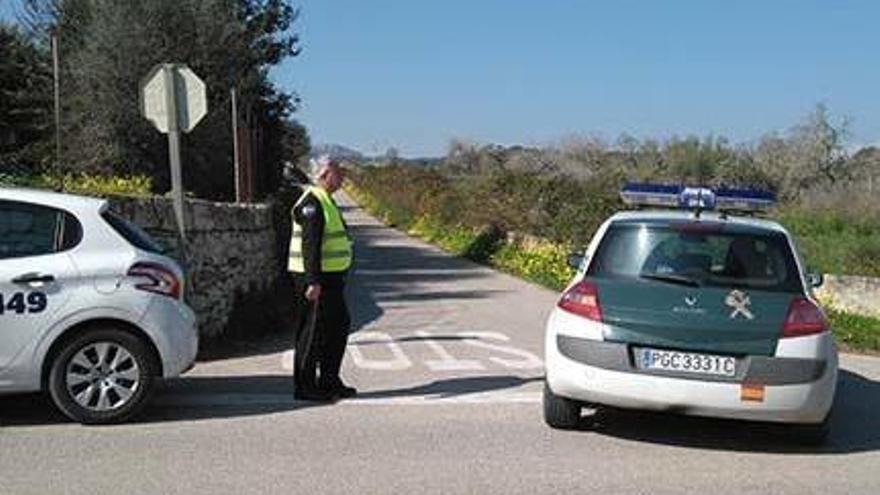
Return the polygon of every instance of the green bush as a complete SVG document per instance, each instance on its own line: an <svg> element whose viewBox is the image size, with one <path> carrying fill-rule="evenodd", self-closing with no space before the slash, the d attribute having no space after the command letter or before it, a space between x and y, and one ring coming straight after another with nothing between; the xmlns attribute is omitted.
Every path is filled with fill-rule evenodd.
<svg viewBox="0 0 880 495"><path fill-rule="evenodd" d="M570 244L545 241L534 241L527 243L507 243L505 232L497 223L487 223L480 227L463 224L463 220L468 219L474 223L489 220L480 216L459 214L457 218L451 214L454 208L461 208L461 202L437 203L439 197L450 193L430 187L411 195L419 197L418 201L408 198L394 204L395 198L399 200L402 196L401 191L393 191L389 183L384 182L391 167L368 171L378 174L369 180L355 176L346 189L362 206L387 224L400 228L415 236L437 245L448 252L491 266L539 284L556 289L563 288L573 274L567 264L567 257L570 251ZM419 182L410 171L408 183L417 187L430 182ZM412 215L403 205L410 205L418 210L420 214ZM512 225L511 219L501 219L500 223ZM487 185L477 183L477 187ZM449 211L443 210L451 205Z"/></svg>
<svg viewBox="0 0 880 495"><path fill-rule="evenodd" d="M501 232L521 232L580 248L587 244L600 224L609 216L623 207L617 195L621 178L613 174L600 175L588 180L576 180L569 176L497 169L476 173L455 175L448 170L400 165L385 167L356 167L351 181L373 198L381 198L381 217L388 223L407 228L416 219L426 216L443 225L479 230L489 226ZM772 213L794 235L808 263L813 269L826 273L880 276L880 218L862 210L846 210L844 201L836 207L820 207L802 203L785 205ZM474 253L475 258L485 257Z"/></svg>
<svg viewBox="0 0 880 495"><path fill-rule="evenodd" d="M553 289L560 290L567 285L573 275L572 270L568 267L567 260L570 250L565 246L547 243L546 245L526 247L513 244L505 244L492 256L491 261L492 266L525 279Z"/></svg>
<svg viewBox="0 0 880 495"><path fill-rule="evenodd" d="M513 231L531 234L558 242L585 245L602 222L621 206L614 185L601 180L587 182L575 180L571 177L543 175L538 173L500 170L478 175L452 176L437 169L406 166L389 166L385 167L364 167L353 169L350 182L359 190L381 200L382 215L398 226L407 224L417 218L426 215L446 225L459 225L474 229L483 229L489 226L501 232Z"/></svg>
<svg viewBox="0 0 880 495"><path fill-rule="evenodd" d="M12 185L42 189L49 189L74 194L101 196L124 195L132 195L141 196L150 195L152 190L152 178L143 175L127 176L94 175L82 173L49 174L44 173L32 176L9 178L8 182Z"/></svg>

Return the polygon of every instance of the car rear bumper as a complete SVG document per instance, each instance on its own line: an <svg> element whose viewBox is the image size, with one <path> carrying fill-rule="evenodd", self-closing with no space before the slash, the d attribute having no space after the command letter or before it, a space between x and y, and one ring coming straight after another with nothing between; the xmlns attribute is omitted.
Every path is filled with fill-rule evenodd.
<svg viewBox="0 0 880 495"><path fill-rule="evenodd" d="M198 351L199 338L195 313L185 304L176 300L162 296L157 296L142 320L141 325L152 337L158 349L162 363L163 378L175 378L193 367Z"/></svg>
<svg viewBox="0 0 880 495"><path fill-rule="evenodd" d="M665 411L694 415L773 422L812 424L822 422L832 405L837 379L837 361L834 352L825 360L773 358L753 358L752 366L746 366L742 376L722 381L694 377L666 376L637 370L632 365L626 345L560 335L548 336L546 352L546 376L549 387L556 395L586 402L625 408ZM744 383L750 387L763 386L763 397L760 401L744 399Z"/></svg>

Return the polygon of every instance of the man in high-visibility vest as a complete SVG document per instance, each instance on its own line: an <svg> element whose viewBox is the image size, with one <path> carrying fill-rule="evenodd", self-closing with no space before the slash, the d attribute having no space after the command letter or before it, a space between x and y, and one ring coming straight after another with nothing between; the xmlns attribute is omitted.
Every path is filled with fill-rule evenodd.
<svg viewBox="0 0 880 495"><path fill-rule="evenodd" d="M339 165L328 158L321 158L315 185L304 185L292 212L293 224L290 246L288 269L292 274L297 301L296 320L296 348L294 366L295 397L299 399L324 401L353 397L357 390L342 383L339 373L348 338L350 318L344 297L345 280L353 259L352 246L342 215L332 197L333 193L341 187L343 178Z"/></svg>

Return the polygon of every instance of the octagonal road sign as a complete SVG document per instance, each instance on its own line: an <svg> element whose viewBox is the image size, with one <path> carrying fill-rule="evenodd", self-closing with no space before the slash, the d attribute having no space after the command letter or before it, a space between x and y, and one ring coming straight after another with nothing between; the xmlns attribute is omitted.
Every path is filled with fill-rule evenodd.
<svg viewBox="0 0 880 495"><path fill-rule="evenodd" d="M205 84L193 71L183 64L159 64L151 70L141 83L141 98L140 105L142 115L153 123L158 130L163 133L175 130L190 132L207 113L207 97ZM170 112L173 107L177 112Z"/></svg>

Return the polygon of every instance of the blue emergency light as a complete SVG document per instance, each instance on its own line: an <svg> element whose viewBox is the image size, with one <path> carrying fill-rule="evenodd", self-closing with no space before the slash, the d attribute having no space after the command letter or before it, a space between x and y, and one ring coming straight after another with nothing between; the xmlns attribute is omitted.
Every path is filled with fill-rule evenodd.
<svg viewBox="0 0 880 495"><path fill-rule="evenodd" d="M699 211L708 210L749 212L757 212L765 210L775 205L775 196L772 192L755 189L745 189L697 187L643 183L628 183L620 191L621 198L626 205L641 207L649 206L673 208L690 209Z"/></svg>

